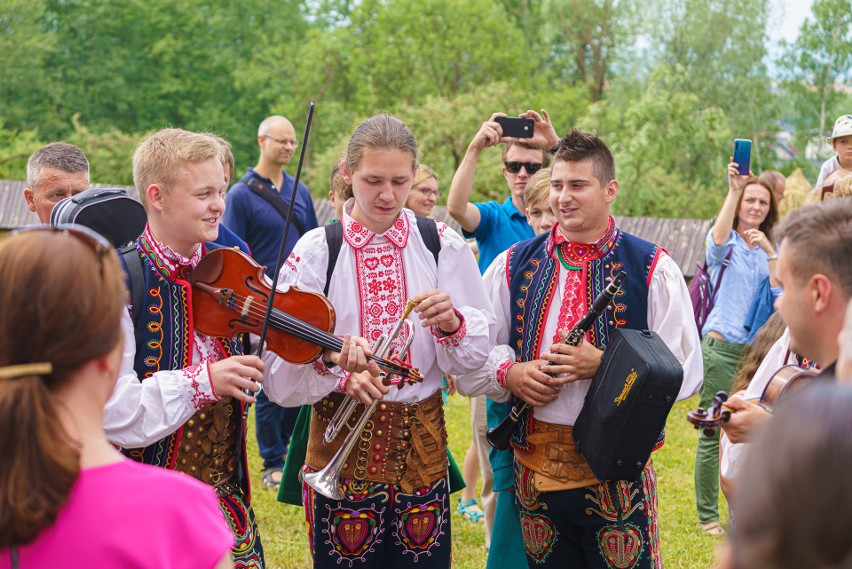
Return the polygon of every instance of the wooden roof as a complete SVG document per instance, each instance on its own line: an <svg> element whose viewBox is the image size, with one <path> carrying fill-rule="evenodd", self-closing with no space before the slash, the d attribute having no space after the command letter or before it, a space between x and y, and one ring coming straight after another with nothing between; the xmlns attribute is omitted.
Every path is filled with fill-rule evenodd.
<svg viewBox="0 0 852 569"><path fill-rule="evenodd" d="M642 217L625 217L615 216L616 224L624 230L637 236L660 245L671 255L687 278L691 278L696 273L696 264L704 260L704 240L709 228L709 220L652 218ZM28 209L23 198L24 181L0 180L0 231L13 229L21 226L38 223L38 217ZM314 199L314 205L319 223L323 225L335 214L328 199ZM433 217L446 223L460 233L460 226L448 214L445 206L437 205ZM124 187L132 197L137 198L137 193L134 187Z"/></svg>

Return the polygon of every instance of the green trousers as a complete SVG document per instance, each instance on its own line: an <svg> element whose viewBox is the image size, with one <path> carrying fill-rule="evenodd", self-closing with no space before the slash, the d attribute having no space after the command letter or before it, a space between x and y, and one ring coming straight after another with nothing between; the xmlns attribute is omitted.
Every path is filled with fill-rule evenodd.
<svg viewBox="0 0 852 569"><path fill-rule="evenodd" d="M694 471L696 504L699 522L703 524L719 520L718 502L719 486L719 432L709 437L699 431ZM699 394L701 407L708 408L717 391L729 392L744 345L730 343L706 336L701 342L704 368L704 380Z"/></svg>

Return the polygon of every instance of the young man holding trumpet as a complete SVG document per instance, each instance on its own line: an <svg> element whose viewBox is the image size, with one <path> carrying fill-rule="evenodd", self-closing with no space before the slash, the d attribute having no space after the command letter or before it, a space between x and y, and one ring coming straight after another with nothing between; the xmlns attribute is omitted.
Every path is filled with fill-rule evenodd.
<svg viewBox="0 0 852 569"><path fill-rule="evenodd" d="M269 354L266 389L270 399L284 405L314 404L306 463L302 470L304 503L315 567L397 567L409 562L417 567L449 567L451 546L447 470L446 435L440 390L442 372L457 374L472 371L484 364L492 343L493 315L472 254L463 239L443 224L428 220L440 250L433 252L425 240L427 234L411 211L403 209L416 169L416 142L406 126L392 117L381 115L365 121L353 134L343 165L344 180L353 187L354 198L347 201L341 221L342 241L332 273L329 269L330 250L325 229L312 230L299 241L282 270L282 281L304 290L320 292L328 285L328 297L336 311L336 334L347 334L340 353L328 351L313 364L293 365ZM324 444L327 429L342 404L349 398L359 401L350 420ZM400 375L383 375L372 355L405 362L414 381L402 381ZM388 348L373 348L380 335L401 331L387 341ZM401 324L411 309L422 327ZM371 415L364 417L364 406L375 405ZM409 339L412 343L407 353L399 353Z"/></svg>

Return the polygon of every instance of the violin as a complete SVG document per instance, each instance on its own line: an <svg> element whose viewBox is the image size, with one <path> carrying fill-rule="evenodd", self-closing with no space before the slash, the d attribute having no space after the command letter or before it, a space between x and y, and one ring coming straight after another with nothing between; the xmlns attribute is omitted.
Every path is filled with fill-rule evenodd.
<svg viewBox="0 0 852 569"><path fill-rule="evenodd" d="M259 265L247 255L235 249L222 248L211 251L200 260L189 280L194 292L192 300L195 328L204 335L231 338L242 331L260 335L272 290L265 277L265 267ZM344 341L332 333L336 320L334 308L325 296L290 286L287 291L276 291L266 337L266 347L288 362L296 364L307 364L317 359L326 349L340 352ZM369 358L388 374L400 376L402 382L420 382L423 378L419 370L397 358L385 359L374 355Z"/></svg>
<svg viewBox="0 0 852 569"><path fill-rule="evenodd" d="M779 401L788 397L809 383L820 372L813 368L806 368L792 363L777 370L767 384L756 404L771 414ZM723 406L729 396L723 391L719 391L714 397L708 409L700 408L687 414L687 420L694 425L696 429L702 429L705 436L713 436L722 423L729 422L732 413Z"/></svg>

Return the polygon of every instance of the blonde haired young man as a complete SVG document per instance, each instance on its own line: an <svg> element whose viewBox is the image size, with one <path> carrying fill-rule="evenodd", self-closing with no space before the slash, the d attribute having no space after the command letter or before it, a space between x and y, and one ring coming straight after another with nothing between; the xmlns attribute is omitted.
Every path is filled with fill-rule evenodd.
<svg viewBox="0 0 852 569"><path fill-rule="evenodd" d="M105 413L105 428L111 441L121 445L125 455L139 462L181 471L214 487L223 513L236 540L232 551L236 567L263 567L263 553L253 511L250 505L245 448L247 404L256 400L242 390L258 391L264 366L258 357L241 354L240 344L229 339L206 337L193 329L192 289L187 279L198 262L210 250L215 248L224 206L225 181L220 142L211 136L178 129L163 129L144 139L133 156L133 175L139 195L148 215L148 224L136 244L138 259L124 258L128 264L139 262L146 290L135 323L128 314L121 323L126 337L120 383ZM135 384L147 384L148 390L133 389Z"/></svg>

